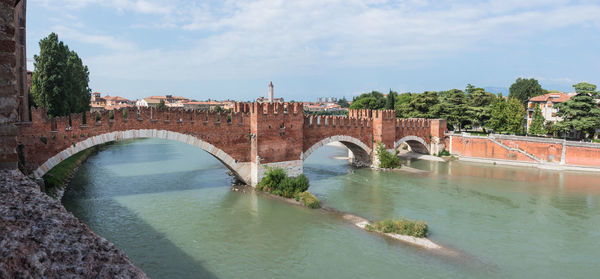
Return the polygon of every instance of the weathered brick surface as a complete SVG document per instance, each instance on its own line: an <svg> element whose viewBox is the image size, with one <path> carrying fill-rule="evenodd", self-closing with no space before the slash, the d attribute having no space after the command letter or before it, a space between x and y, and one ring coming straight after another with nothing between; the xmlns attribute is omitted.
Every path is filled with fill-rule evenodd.
<svg viewBox="0 0 600 279"><path fill-rule="evenodd" d="M13 37L15 32L14 25L14 1L0 1L0 169L13 169L17 167L17 159L16 142L17 130L14 125L17 119L16 101L15 62L15 42Z"/></svg>
<svg viewBox="0 0 600 279"><path fill-rule="evenodd" d="M503 145L500 145L494 142L487 137L477 137L457 135L451 135L451 152L461 156L505 160L509 160L532 163L540 163L561 164L563 153L563 146L566 146L564 162L566 165L596 167L600 166L600 144L583 143L566 141L566 143L561 140L551 139L541 139L515 136L493 139ZM533 158L522 153L524 152L534 157Z"/></svg>
<svg viewBox="0 0 600 279"><path fill-rule="evenodd" d="M367 112L363 115L357 117L353 111L350 117L328 116L304 116L302 104L296 103L275 104L247 103L237 103L232 114L201 111L187 111L180 109L160 111L151 108L129 109L114 112L113 119L110 119L110 112L94 113L85 113L85 125L81 114L48 119L44 110L33 109L31 123L20 123L18 141L25 170L31 172L62 151L68 149L89 138L118 131L141 130L163 130L191 136L213 145L228 155L238 163L250 162L262 164L303 160L303 153L316 144L327 138L338 136L352 137L354 142L345 143L355 151L362 152L368 156L373 147L374 142L381 141L392 149L396 141L407 136L419 136L428 144L432 136L430 124L432 120L419 119L413 120L396 120L391 111ZM95 120L99 114L99 121Z"/></svg>

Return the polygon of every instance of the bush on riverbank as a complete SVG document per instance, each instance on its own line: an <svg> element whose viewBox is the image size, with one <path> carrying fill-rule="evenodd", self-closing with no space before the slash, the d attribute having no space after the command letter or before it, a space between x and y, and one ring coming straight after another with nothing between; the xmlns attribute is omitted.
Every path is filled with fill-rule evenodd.
<svg viewBox="0 0 600 279"><path fill-rule="evenodd" d="M318 199L313 195L305 191L309 188L309 180L303 173L296 177L288 177L284 170L280 168L271 168L266 172L264 177L256 187L257 190L263 191L287 198L296 198L296 200L302 200L303 204L311 208L320 208Z"/></svg>
<svg viewBox="0 0 600 279"><path fill-rule="evenodd" d="M438 157L447 156L451 156L450 152L445 149L442 150L438 152Z"/></svg>
<svg viewBox="0 0 600 279"><path fill-rule="evenodd" d="M320 208L320 203L318 199L312 193L308 192L303 192L295 195L295 200L300 201L306 206L313 209Z"/></svg>
<svg viewBox="0 0 600 279"><path fill-rule="evenodd" d="M367 229L371 231L376 231L386 233L392 233L396 234L405 235L422 238L428 236L428 224L424 221L417 221L404 218L399 219L401 220L388 219L376 222L372 225L367 225Z"/></svg>
<svg viewBox="0 0 600 279"><path fill-rule="evenodd" d="M384 144L380 143L379 143L377 147L377 154L379 161L379 167L382 168L399 168L400 166L400 159L397 155L399 154L398 150L395 150L395 154L392 153L387 150L386 149Z"/></svg>

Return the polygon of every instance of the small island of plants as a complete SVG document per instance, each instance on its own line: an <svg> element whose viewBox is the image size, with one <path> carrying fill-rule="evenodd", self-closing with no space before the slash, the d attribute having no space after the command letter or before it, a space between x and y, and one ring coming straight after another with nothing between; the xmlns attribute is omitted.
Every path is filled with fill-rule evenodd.
<svg viewBox="0 0 600 279"><path fill-rule="evenodd" d="M378 143L377 148L376 150L379 162L379 168L390 169L396 168L400 168L401 167L400 162L400 160L398 156L398 150L395 150L395 153L391 153L390 151L386 150L385 145L381 143Z"/></svg>
<svg viewBox="0 0 600 279"><path fill-rule="evenodd" d="M428 234L428 224L424 221L417 221L404 218L399 219L401 220L388 219L376 222L371 225L366 225L366 229L370 231L374 231L384 233L388 233L411 236L419 238L425 238Z"/></svg>
<svg viewBox="0 0 600 279"><path fill-rule="evenodd" d="M265 176L256 187L256 189L262 191L286 198L293 198L297 201L300 201L304 205L310 208L320 208L320 202L315 196L307 191L309 187L309 180L303 173L296 177L289 177L282 168L270 168L265 174Z"/></svg>

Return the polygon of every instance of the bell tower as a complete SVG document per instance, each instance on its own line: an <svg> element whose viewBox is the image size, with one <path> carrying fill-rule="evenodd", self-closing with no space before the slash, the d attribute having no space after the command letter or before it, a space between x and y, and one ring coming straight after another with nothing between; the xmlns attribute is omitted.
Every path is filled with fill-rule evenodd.
<svg viewBox="0 0 600 279"><path fill-rule="evenodd" d="M269 103L273 103L274 97L274 87L272 81L271 81L269 85L268 94L268 101Z"/></svg>

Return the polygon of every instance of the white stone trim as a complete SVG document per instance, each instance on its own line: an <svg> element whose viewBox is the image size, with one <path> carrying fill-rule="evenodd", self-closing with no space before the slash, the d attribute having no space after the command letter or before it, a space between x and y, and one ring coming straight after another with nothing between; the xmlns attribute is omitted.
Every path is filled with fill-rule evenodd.
<svg viewBox="0 0 600 279"><path fill-rule="evenodd" d="M33 174L36 178L40 178L56 165L73 155L81 151L94 146L108 142L125 139L148 138L158 138L178 141L198 147L206 151L220 161L246 183L250 182L250 172L249 163L239 163L225 152L217 147L194 136L165 130L146 129L135 130L117 131L99 135L89 138L70 146L56 155L50 158L36 169Z"/></svg>
<svg viewBox="0 0 600 279"><path fill-rule="evenodd" d="M416 141L421 143L426 148L428 152L430 152L430 148L428 144L422 138L415 136L406 136L401 139L395 142L394 145L394 149L398 148L401 144L407 141Z"/></svg>
<svg viewBox="0 0 600 279"><path fill-rule="evenodd" d="M349 142L354 144L362 148L367 154L371 154L371 150L368 146L358 139L350 136L340 135L335 135L337 136L332 136L324 139L316 143L307 150L301 154L301 160L305 160L311 154L316 150L321 147L331 142Z"/></svg>

